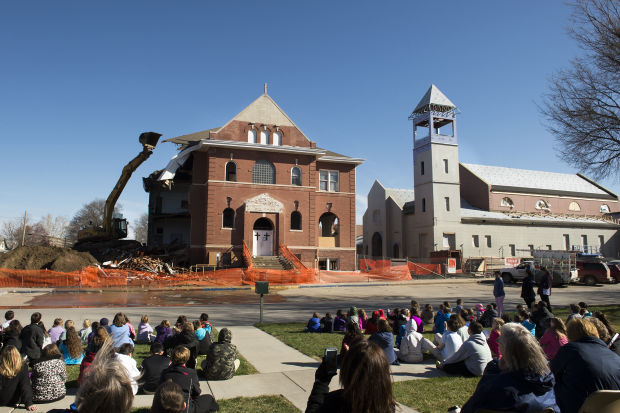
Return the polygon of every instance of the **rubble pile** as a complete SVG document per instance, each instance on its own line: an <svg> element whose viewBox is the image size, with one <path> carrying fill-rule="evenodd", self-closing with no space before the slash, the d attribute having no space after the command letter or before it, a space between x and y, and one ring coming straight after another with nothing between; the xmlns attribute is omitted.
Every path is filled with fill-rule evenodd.
<svg viewBox="0 0 620 413"><path fill-rule="evenodd" d="M102 263L104 267L117 268L121 269L138 271L156 273L164 273L172 275L178 273L188 272L187 268L172 265L167 261L157 257L141 256L139 255L126 258L116 263L110 261Z"/></svg>

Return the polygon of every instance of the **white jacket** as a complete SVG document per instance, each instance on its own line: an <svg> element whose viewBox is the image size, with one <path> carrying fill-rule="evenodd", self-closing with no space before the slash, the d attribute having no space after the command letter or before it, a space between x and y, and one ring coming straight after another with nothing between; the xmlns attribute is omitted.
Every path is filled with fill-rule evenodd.
<svg viewBox="0 0 620 413"><path fill-rule="evenodd" d="M410 319L406 324L407 335L402 339L400 348L399 357L400 360L405 362L414 363L421 362L423 359L422 343L424 338L423 335L417 332L417 326L414 320Z"/></svg>
<svg viewBox="0 0 620 413"><path fill-rule="evenodd" d="M116 353L116 359L122 364L126 371L131 381L132 388L134 396L138 391L138 385L137 380L140 376L140 372L137 367L136 360L131 357L132 356Z"/></svg>

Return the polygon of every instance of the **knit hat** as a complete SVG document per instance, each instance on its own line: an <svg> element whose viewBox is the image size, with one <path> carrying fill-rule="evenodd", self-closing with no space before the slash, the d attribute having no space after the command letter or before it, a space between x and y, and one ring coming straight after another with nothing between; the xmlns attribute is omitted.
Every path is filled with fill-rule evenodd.
<svg viewBox="0 0 620 413"><path fill-rule="evenodd" d="M100 326L106 326L110 323L109 322L108 318L101 318L100 321Z"/></svg>

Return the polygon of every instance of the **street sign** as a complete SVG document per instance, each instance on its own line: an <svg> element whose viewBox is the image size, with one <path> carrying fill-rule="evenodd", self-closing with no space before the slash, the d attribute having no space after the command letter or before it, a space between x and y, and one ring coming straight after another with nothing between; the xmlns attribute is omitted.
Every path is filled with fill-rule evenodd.
<svg viewBox="0 0 620 413"><path fill-rule="evenodd" d="M448 258L447 272L450 274L455 274L456 272L456 259L454 258Z"/></svg>

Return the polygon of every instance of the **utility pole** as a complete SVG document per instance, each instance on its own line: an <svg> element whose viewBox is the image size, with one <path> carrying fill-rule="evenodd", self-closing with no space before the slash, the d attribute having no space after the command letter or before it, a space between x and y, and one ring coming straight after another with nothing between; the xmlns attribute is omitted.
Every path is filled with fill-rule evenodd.
<svg viewBox="0 0 620 413"><path fill-rule="evenodd" d="M21 246L24 246L25 244L26 222L27 224L27 211L26 209L24 216L23 229L22 233L22 237Z"/></svg>

